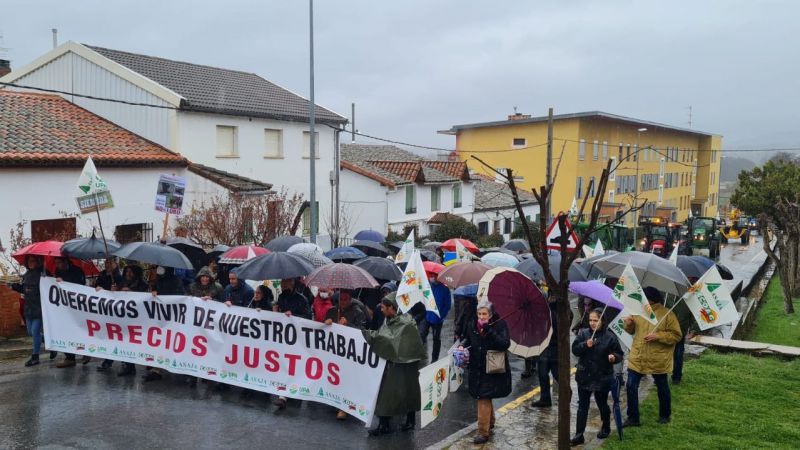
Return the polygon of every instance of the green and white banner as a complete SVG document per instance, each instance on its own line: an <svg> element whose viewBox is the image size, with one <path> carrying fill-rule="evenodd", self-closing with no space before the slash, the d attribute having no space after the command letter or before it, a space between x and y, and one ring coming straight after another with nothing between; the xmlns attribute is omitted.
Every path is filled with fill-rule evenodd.
<svg viewBox="0 0 800 450"><path fill-rule="evenodd" d="M721 276L715 266L712 266L689 290L684 296L686 303L696 320L701 330L703 330L739 321L739 315L729 291L723 284Z"/></svg>

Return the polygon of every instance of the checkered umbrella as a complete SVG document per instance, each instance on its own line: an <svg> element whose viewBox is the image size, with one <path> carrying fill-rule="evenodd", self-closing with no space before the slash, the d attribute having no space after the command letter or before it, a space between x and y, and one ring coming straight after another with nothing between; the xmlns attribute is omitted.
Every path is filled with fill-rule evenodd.
<svg viewBox="0 0 800 450"><path fill-rule="evenodd" d="M287 250L288 253L295 254L304 258L311 262L314 267L317 268L333 263L333 261L325 256L322 248L315 244L311 243L300 243L294 245Z"/></svg>
<svg viewBox="0 0 800 450"><path fill-rule="evenodd" d="M321 288L340 289L375 288L380 285L372 276L363 269L354 265L342 263L335 263L318 268L306 277L306 283L310 286L316 286Z"/></svg>

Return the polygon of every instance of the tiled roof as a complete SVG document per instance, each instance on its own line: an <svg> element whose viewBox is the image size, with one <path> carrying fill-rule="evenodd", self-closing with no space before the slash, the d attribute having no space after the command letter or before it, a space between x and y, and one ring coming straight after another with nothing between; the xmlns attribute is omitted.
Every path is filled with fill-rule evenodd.
<svg viewBox="0 0 800 450"><path fill-rule="evenodd" d="M115 62L175 92L185 98L180 109L195 111L295 121L307 121L309 117L309 101L255 74L244 72L183 62L86 45L90 49ZM317 121L332 123L346 123L347 119L316 104L315 116Z"/></svg>
<svg viewBox="0 0 800 450"><path fill-rule="evenodd" d="M271 190L272 184L262 182L227 172L214 168L195 163L190 163L188 170L197 174L225 188L233 193L242 194L265 194Z"/></svg>
<svg viewBox="0 0 800 450"><path fill-rule="evenodd" d="M185 158L114 124L56 95L27 93L0 90L0 166L82 166L90 155L98 166L187 166Z"/></svg>
<svg viewBox="0 0 800 450"><path fill-rule="evenodd" d="M461 217L447 212L436 212L428 221L429 224L440 224L452 217Z"/></svg>
<svg viewBox="0 0 800 450"><path fill-rule="evenodd" d="M340 148L341 164L343 168L362 174L390 187L415 183L452 183L460 181L470 181L470 176L466 163L461 161L443 161L427 159L413 153L392 145L342 144Z"/></svg>
<svg viewBox="0 0 800 450"><path fill-rule="evenodd" d="M474 210L479 211L503 209L514 208L515 206L510 188L505 183L501 183L496 181L490 177L482 174L472 174L475 184L475 205ZM518 193L522 205L529 205L538 203L532 193L523 189L518 189Z"/></svg>

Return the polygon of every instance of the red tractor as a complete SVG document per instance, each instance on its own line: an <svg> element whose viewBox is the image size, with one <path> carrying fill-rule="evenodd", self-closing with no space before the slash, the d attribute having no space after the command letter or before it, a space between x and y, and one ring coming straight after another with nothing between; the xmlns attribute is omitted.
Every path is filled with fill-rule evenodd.
<svg viewBox="0 0 800 450"><path fill-rule="evenodd" d="M644 237L641 243L642 251L652 253L665 258L669 257L672 251L675 240L674 237L675 230L670 225L668 219L662 217L646 216L639 216L638 225L644 230Z"/></svg>

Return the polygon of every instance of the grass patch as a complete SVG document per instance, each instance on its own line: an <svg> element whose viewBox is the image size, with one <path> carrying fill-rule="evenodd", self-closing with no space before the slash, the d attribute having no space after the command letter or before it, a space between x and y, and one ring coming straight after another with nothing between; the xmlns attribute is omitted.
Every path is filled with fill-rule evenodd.
<svg viewBox="0 0 800 450"><path fill-rule="evenodd" d="M764 302L759 307L754 326L748 340L759 342L800 347L800 317L797 313L788 315L783 312L783 295L779 276L775 275L771 280L763 297Z"/></svg>
<svg viewBox="0 0 800 450"><path fill-rule="evenodd" d="M800 412L800 359L788 362L770 357L759 358L740 354L721 354L708 349L700 358L687 360L684 369L683 384L672 387L672 422L667 425L658 425L658 401L654 386L641 407L641 418L643 425L639 428L626 429L623 441L616 440L616 430L603 446L604 449L671 449L796 449L800 443L800 428L797 424Z"/></svg>

